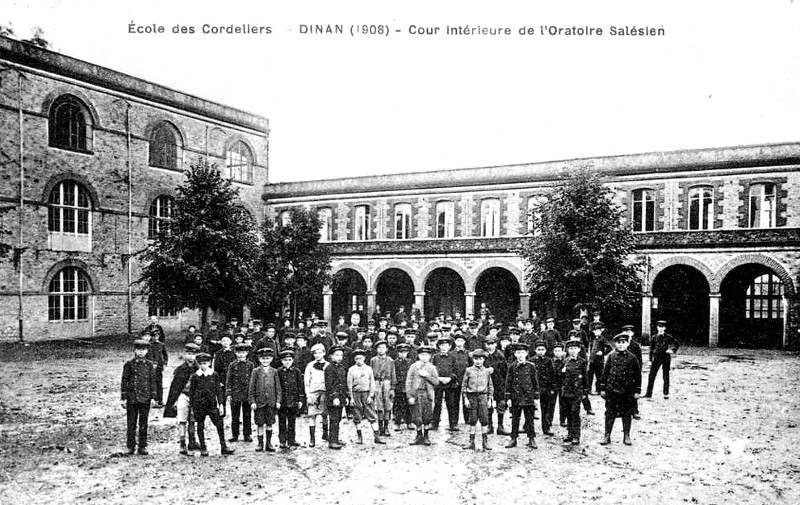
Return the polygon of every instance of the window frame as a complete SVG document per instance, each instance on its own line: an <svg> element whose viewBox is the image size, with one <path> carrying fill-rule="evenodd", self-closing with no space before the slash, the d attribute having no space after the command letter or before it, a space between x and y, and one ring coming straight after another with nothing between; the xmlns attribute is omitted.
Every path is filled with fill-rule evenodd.
<svg viewBox="0 0 800 505"><path fill-rule="evenodd" d="M90 307L89 298L92 293L91 281L86 273L82 268L75 266L65 266L55 273L48 283L48 322L81 322L89 320L89 311ZM70 286L74 289L66 289Z"/></svg>
<svg viewBox="0 0 800 505"><path fill-rule="evenodd" d="M92 155L94 128L94 120L87 105L79 98L70 94L64 94L55 99L51 105L48 115L48 146L60 149ZM66 133L64 126L63 121L66 121ZM64 118L65 113L68 117Z"/></svg>
<svg viewBox="0 0 800 505"><path fill-rule="evenodd" d="M226 149L225 158L225 165L228 179L238 183L252 185L254 180L254 159L252 149L242 140L237 140ZM246 159L247 163L242 162ZM238 171L238 174L233 171Z"/></svg>
<svg viewBox="0 0 800 505"><path fill-rule="evenodd" d="M759 319L764 319L771 320L784 318L784 309L783 305L784 287L782 280L774 273L768 272L762 274L757 277L749 284L745 293L745 318L750 320Z"/></svg>
<svg viewBox="0 0 800 505"><path fill-rule="evenodd" d="M481 200L480 211L480 236L486 238L495 238L501 236L501 219L500 198L485 198ZM490 215L491 219L489 222L486 215Z"/></svg>
<svg viewBox="0 0 800 505"><path fill-rule="evenodd" d="M709 185L698 185L688 188L688 210L687 229L699 231L706 230L710 230L714 228L714 187Z"/></svg>
<svg viewBox="0 0 800 505"><path fill-rule="evenodd" d="M353 239L356 241L366 241L370 239L370 205L355 205L353 213L354 218L353 231Z"/></svg>
<svg viewBox="0 0 800 505"><path fill-rule="evenodd" d="M437 201L435 205L435 216L436 238L455 238L455 202L450 200ZM440 223L440 215L444 215L444 223Z"/></svg>
<svg viewBox="0 0 800 505"><path fill-rule="evenodd" d="M64 179L52 187L48 199L48 233L56 234L91 237L92 213L93 208L91 196L85 186L79 182L72 179ZM71 195L72 202L66 204L65 200ZM53 196L58 193L57 202L54 202Z"/></svg>
<svg viewBox="0 0 800 505"><path fill-rule="evenodd" d="M318 209L317 210L317 216L320 222L320 231L319 229L320 242L330 242L334 239L332 235L333 229L333 210L329 207L323 207Z"/></svg>
<svg viewBox="0 0 800 505"><path fill-rule="evenodd" d="M403 240L412 238L412 225L411 225L413 209L411 203L398 203L394 205L393 219L394 223L394 236L395 240Z"/></svg>
<svg viewBox="0 0 800 505"><path fill-rule="evenodd" d="M182 139L178 130L170 123L166 121L162 121L155 126L150 135L148 151L148 165L151 167L173 170L180 170L183 165L183 152ZM159 139L159 135L166 135L167 133L171 139Z"/></svg>
<svg viewBox="0 0 800 505"><path fill-rule="evenodd" d="M169 223L173 216L175 200L171 195L162 194L153 199L150 205L148 213L148 239L153 240L163 233L169 235L170 231L170 227ZM165 213L162 209L166 209Z"/></svg>
<svg viewBox="0 0 800 505"><path fill-rule="evenodd" d="M771 182L758 182L750 185L748 193L748 228L761 229L776 228L777 224L778 184ZM762 222L765 211L766 203L771 208L767 210L769 222L765 227ZM761 189L760 195L753 195L755 188ZM758 201L758 209L754 209L754 201ZM758 218L756 223L754 211L758 212ZM768 195L767 188L771 188L771 193Z"/></svg>
<svg viewBox="0 0 800 505"><path fill-rule="evenodd" d="M632 229L635 233L655 231L656 192L653 188L638 188L631 191L631 225ZM642 215L639 221L641 225L637 227L637 208L639 208ZM637 198L637 195L641 195L641 198Z"/></svg>

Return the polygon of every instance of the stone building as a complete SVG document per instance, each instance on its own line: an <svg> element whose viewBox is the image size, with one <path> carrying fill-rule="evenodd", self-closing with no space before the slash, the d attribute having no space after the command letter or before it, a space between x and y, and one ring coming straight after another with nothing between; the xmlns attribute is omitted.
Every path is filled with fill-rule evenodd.
<svg viewBox="0 0 800 505"><path fill-rule="evenodd" d="M544 317L542 301L531 300L524 279L524 264L515 251L529 230L528 210L532 202L547 195L563 171L586 166L600 174L635 232L637 252L651 260L642 281L641 331L651 333L654 321L663 318L672 322L670 329L686 343L715 346L798 347L798 285L800 258L800 143L790 143L640 154L432 172L273 184L265 187L266 212L281 220L293 205L315 209L323 222L321 234L333 250L333 269L340 279L323 293L322 311L328 320L356 309L372 315L377 305L383 313L414 305L427 315L443 312L447 314L478 312L483 302L501 319L507 320L536 308Z"/></svg>
<svg viewBox="0 0 800 505"><path fill-rule="evenodd" d="M149 314L158 314L166 330L176 330L198 321L198 312L160 307L143 297L139 286L128 283L140 276L140 265L129 257L144 248L170 215L175 187L184 180L182 170L201 159L216 164L240 191L241 205L258 220L263 219L262 189L268 180L268 119L105 68L0 36L0 199L4 212L0 213L0 227L6 232L1 241L14 246L14 252L0 262L0 340L82 337L135 331L145 325Z"/></svg>

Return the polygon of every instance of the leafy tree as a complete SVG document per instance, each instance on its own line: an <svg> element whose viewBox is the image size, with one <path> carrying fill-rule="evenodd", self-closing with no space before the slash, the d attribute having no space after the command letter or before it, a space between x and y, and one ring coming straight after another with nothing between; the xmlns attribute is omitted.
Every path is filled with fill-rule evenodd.
<svg viewBox="0 0 800 505"><path fill-rule="evenodd" d="M295 208L290 211L289 223L284 224L268 218L263 224L261 250L256 269L257 295L253 306L257 313L270 314L281 309L288 300L292 311L307 309L314 299L318 298L324 286L331 282L329 248L321 243L319 232L321 223L316 214L303 208Z"/></svg>
<svg viewBox="0 0 800 505"><path fill-rule="evenodd" d="M145 264L141 280L145 283L147 293L164 306L203 309L203 320L206 307L230 314L249 302L254 290L253 273L258 251L258 240L253 216L237 204L238 192L227 179L223 179L216 166L199 161L186 172L186 182L178 187L173 214L166 231L160 234L151 246L143 252L142 259Z"/></svg>
<svg viewBox="0 0 800 505"><path fill-rule="evenodd" d="M15 38L15 32L10 22L6 25L4 24L0 24L0 36L11 38Z"/></svg>
<svg viewBox="0 0 800 505"><path fill-rule="evenodd" d="M24 42L32 44L44 49L49 49L51 45L49 41L44 38L44 31L41 27L37 26L33 28L31 38L22 40Z"/></svg>
<svg viewBox="0 0 800 505"><path fill-rule="evenodd" d="M638 274L642 267L641 259L634 256L634 239L631 230L622 223L622 210L612 203L612 190L602 185L598 177L585 167L566 175L559 186L549 195L532 208L531 215L536 232L528 238L520 253L526 261L526 279L532 295L556 307L571 309L580 304L603 310L608 316L621 315L636 307L640 299L640 279Z"/></svg>

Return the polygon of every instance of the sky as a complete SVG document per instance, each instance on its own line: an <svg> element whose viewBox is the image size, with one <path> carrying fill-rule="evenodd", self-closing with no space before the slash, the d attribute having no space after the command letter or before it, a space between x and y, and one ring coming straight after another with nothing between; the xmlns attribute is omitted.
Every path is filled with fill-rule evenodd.
<svg viewBox="0 0 800 505"><path fill-rule="evenodd" d="M800 1L662 1L416 1L195 1L3 0L0 24L9 25L24 39L36 25L59 52L267 117L270 122L270 182L276 182L487 166L654 151L800 141ZM204 24L270 26L270 35L216 35L200 33ZM603 28L603 36L542 36L540 26ZM513 35L445 35L446 26L509 27ZM663 37L611 36L610 26L664 27ZM300 34L300 24L344 25L344 35ZM389 36L350 36L350 25L388 25ZM131 22L138 26L163 25L165 34L128 33ZM440 28L436 35L409 34L410 26ZM195 34L172 34L174 25L195 26ZM521 27L534 28L535 35L518 35Z"/></svg>

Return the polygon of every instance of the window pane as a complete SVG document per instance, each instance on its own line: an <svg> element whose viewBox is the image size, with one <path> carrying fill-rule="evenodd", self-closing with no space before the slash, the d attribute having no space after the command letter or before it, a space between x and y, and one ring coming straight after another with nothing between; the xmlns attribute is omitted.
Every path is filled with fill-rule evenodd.
<svg viewBox="0 0 800 505"><path fill-rule="evenodd" d="M653 231L655 228L655 203L652 199L648 199L646 203L646 231Z"/></svg>
<svg viewBox="0 0 800 505"><path fill-rule="evenodd" d="M75 268L66 268L62 270L63 292L68 293L74 292L76 290L75 273Z"/></svg>
<svg viewBox="0 0 800 505"><path fill-rule="evenodd" d="M75 320L76 316L75 297L74 295L62 295L63 305L63 320Z"/></svg>
<svg viewBox="0 0 800 505"><path fill-rule="evenodd" d="M77 295L77 319L84 320L88 318L88 295Z"/></svg>
<svg viewBox="0 0 800 505"><path fill-rule="evenodd" d="M75 233L75 226L76 210L73 208L62 208L63 226L62 232L67 233Z"/></svg>
<svg viewBox="0 0 800 505"><path fill-rule="evenodd" d="M60 219L60 210L58 207L50 206L48 209L48 230L52 232L60 231L61 220Z"/></svg>
<svg viewBox="0 0 800 505"><path fill-rule="evenodd" d="M78 210L78 233L83 234L89 234L89 214L88 210Z"/></svg>

